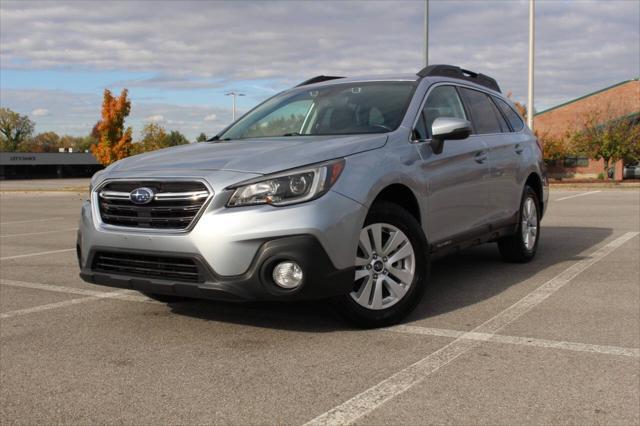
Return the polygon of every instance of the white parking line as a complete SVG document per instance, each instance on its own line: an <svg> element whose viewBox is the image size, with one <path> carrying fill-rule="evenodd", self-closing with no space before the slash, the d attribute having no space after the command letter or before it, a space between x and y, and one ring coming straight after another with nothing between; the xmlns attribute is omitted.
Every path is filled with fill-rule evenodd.
<svg viewBox="0 0 640 426"><path fill-rule="evenodd" d="M68 252L77 250L74 248L72 249L67 249L48 251L32 253L20 255L10 256L4 257L0 257L0 261L4 260L8 260L22 258L52 254Z"/></svg>
<svg viewBox="0 0 640 426"><path fill-rule="evenodd" d="M485 333L469 332L409 325L399 325L383 329L381 331L390 331L400 333L443 337L458 338L499 343L529 346L573 351L582 352L598 353L609 355L624 356L640 358L640 349L603 345L586 344L582 343L532 338L531 337L509 336L495 334L493 335Z"/></svg>
<svg viewBox="0 0 640 426"><path fill-rule="evenodd" d="M19 237L27 236L40 235L58 233L62 232L75 231L78 229L76 228L67 228L63 229L49 231L37 232L26 233L14 234L0 235L0 238Z"/></svg>
<svg viewBox="0 0 640 426"><path fill-rule="evenodd" d="M104 299L113 298L126 294L128 290L120 292L106 292L100 295L78 298L65 301L59 302L28 308L16 310L0 314L0 319L4 319L16 316L60 308Z"/></svg>
<svg viewBox="0 0 640 426"><path fill-rule="evenodd" d="M584 196L601 192L601 190L594 190L596 191L592 191L576 194L556 199L555 201L560 201L570 199L572 198Z"/></svg>
<svg viewBox="0 0 640 426"><path fill-rule="evenodd" d="M475 347L482 341L487 341L501 329L508 325L545 300L564 286L580 273L638 234L638 232L628 232L617 238L571 266L508 308L502 311L468 333L465 333L439 350L431 354L339 405L309 421L306 425L345 424L350 424L374 410L393 398L405 392L423 381L433 373ZM468 335L475 338L467 338Z"/></svg>
<svg viewBox="0 0 640 426"><path fill-rule="evenodd" d="M112 294L112 292L91 290L91 289L76 288L56 285L18 281L4 279L0 279L0 285L23 288L47 291L55 292L88 296L97 296L99 297L105 294ZM120 300L143 302L160 303L148 298L133 290L128 290L120 292L116 298Z"/></svg>
<svg viewBox="0 0 640 426"><path fill-rule="evenodd" d="M61 217L54 217L52 218L37 219L31 220L14 221L4 222L0 222L0 225L7 225L20 224L27 223L42 222L46 221L61 220L65 218Z"/></svg>

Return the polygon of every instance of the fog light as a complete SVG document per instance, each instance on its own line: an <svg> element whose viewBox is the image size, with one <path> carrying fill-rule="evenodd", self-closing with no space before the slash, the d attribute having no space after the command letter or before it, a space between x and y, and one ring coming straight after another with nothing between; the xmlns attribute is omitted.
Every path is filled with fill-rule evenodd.
<svg viewBox="0 0 640 426"><path fill-rule="evenodd" d="M298 287L302 283L303 275L302 269L296 262L290 261L286 261L277 264L273 270L272 277L276 284L281 287L287 289L292 289Z"/></svg>

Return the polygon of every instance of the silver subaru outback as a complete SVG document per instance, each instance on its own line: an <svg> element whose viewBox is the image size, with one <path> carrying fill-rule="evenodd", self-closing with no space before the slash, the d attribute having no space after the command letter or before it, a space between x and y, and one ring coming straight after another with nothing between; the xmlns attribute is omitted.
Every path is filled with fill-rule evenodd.
<svg viewBox="0 0 640 426"><path fill-rule="evenodd" d="M429 281L430 260L475 244L494 241L505 260L524 263L534 258L540 238L540 222L548 202L548 185L539 144L493 78L449 65L431 65L416 74L351 78L318 76L263 102L207 142L165 149L121 160L92 177L90 198L82 207L77 249L82 278L90 283L137 290L161 301L198 298L230 301L328 299L354 323L369 327L388 325L404 318L420 300Z"/></svg>

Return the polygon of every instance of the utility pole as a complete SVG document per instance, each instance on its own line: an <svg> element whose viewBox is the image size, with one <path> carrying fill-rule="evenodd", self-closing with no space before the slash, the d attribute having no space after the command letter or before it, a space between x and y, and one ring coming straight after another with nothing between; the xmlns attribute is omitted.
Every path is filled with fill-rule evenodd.
<svg viewBox="0 0 640 426"><path fill-rule="evenodd" d="M424 39L425 43L424 50L424 61L425 67L429 65L429 8L429 0L425 0L424 23Z"/></svg>
<svg viewBox="0 0 640 426"><path fill-rule="evenodd" d="M528 77L528 92L527 115L527 124L533 133L534 122L533 118L534 114L534 63L535 31L535 0L529 0L529 54Z"/></svg>
<svg viewBox="0 0 640 426"><path fill-rule="evenodd" d="M245 96L245 94L233 91L231 91L227 93L226 92L225 96L232 96L232 122L235 122L236 108L236 98L240 96Z"/></svg>

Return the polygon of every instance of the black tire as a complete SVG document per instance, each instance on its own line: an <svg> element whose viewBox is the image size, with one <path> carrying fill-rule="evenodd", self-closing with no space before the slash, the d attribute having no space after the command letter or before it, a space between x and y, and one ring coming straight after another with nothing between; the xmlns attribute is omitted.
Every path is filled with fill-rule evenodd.
<svg viewBox="0 0 640 426"><path fill-rule="evenodd" d="M156 293L152 293L142 292L143 294L151 299L164 303L177 303L189 301L193 300L193 299L185 297L174 295L169 295Z"/></svg>
<svg viewBox="0 0 640 426"><path fill-rule="evenodd" d="M393 203L381 202L372 206L366 218L363 228L371 224L379 223L392 225L402 231L410 242L415 254L415 263L413 279L406 293L393 305L387 308L376 310L367 308L357 303L349 293L334 299L334 305L340 314L356 326L364 328L371 328L387 326L398 322L404 318L415 308L422 298L426 288L429 270L429 259L427 242L421 227L417 220L403 208Z"/></svg>
<svg viewBox="0 0 640 426"><path fill-rule="evenodd" d="M535 256L540 238L540 203L536 192L530 186L525 186L518 215L518 223L516 232L512 235L499 239L498 244L499 252L505 261L517 263L525 263L531 261ZM537 233L532 247L528 248L525 242L522 231L523 227L523 216L526 203L528 199L532 200L535 206L536 212L536 219Z"/></svg>

